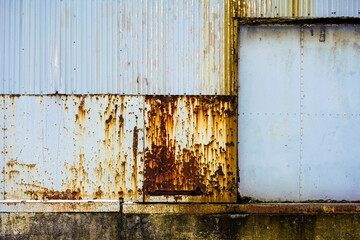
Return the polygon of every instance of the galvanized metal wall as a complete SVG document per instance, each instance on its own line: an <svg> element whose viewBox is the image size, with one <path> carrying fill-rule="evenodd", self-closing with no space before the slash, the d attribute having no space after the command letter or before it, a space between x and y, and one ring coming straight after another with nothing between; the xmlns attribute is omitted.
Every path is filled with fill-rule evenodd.
<svg viewBox="0 0 360 240"><path fill-rule="evenodd" d="M43 1L22 1L0 0L0 71L0 93L5 94L109 94L149 94L228 95L236 92L236 86L231 79L225 77L224 64L225 59L224 48L224 38L225 4L222 0L200 1L189 1L115 0L75 1L69 0Z"/></svg>
<svg viewBox="0 0 360 240"><path fill-rule="evenodd" d="M360 182L359 172L360 138L360 99L359 95L360 85L360 27L356 25L308 25L304 26L274 26L240 27L239 52L239 160L240 194L264 200L287 200L302 201L310 199L360 200L359 186Z"/></svg>
<svg viewBox="0 0 360 240"><path fill-rule="evenodd" d="M3 158L0 164L1 193L0 198L41 200L60 199L76 200L83 199L123 199L127 201L189 201L236 202L237 180L236 168L237 108L235 74L229 73L231 58L230 49L234 45L229 43L232 33L227 23L231 23L230 12L225 12L230 3L219 0L188 1L112 0L76 1L72 0L40 1L22 1L0 0L0 75L1 115Z"/></svg>
<svg viewBox="0 0 360 240"><path fill-rule="evenodd" d="M290 0L233 0L233 5L237 10L236 17L249 18L318 18L341 17L349 17L356 18L360 17L360 2L356 0Z"/></svg>
<svg viewBox="0 0 360 240"><path fill-rule="evenodd" d="M48 200L59 199L75 200L86 199L123 199L127 201L218 201L222 202L236 201L236 140L237 134L236 97L162 96L157 97L106 95L84 96L7 96L1 97L2 154L1 169L1 198L10 199Z"/></svg>

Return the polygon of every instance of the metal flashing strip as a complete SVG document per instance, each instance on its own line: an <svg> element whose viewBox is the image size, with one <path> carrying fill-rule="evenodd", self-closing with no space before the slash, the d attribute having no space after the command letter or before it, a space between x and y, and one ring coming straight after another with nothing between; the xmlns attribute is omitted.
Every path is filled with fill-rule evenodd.
<svg viewBox="0 0 360 240"><path fill-rule="evenodd" d="M326 24L360 24L360 19L358 18L343 17L333 18L235 18L237 17L233 18L238 21L238 25L299 25Z"/></svg>
<svg viewBox="0 0 360 240"><path fill-rule="evenodd" d="M360 203L271 203L249 204L128 204L126 203L122 205L123 209L123 214L360 214Z"/></svg>
<svg viewBox="0 0 360 240"><path fill-rule="evenodd" d="M96 200L92 201L78 200L71 201L65 200L53 200L51 201L0 201L0 213L19 213L24 212L33 213L56 212L120 212L123 214L310 214L360 214L360 203L265 203L243 204L179 204L159 203L155 204L133 203L122 203L116 200Z"/></svg>
<svg viewBox="0 0 360 240"><path fill-rule="evenodd" d="M120 202L117 200L95 200L91 201L83 200L60 200L40 201L32 200L26 201L22 201L7 200L3 201L0 201L0 213L6 213L17 212L15 213L26 212L38 213L43 212L120 212Z"/></svg>

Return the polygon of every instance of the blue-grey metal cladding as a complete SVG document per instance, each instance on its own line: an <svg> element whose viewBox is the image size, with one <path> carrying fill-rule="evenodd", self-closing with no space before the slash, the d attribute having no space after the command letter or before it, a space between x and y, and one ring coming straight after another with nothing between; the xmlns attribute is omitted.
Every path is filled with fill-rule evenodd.
<svg viewBox="0 0 360 240"><path fill-rule="evenodd" d="M109 93L122 94L229 94L231 84L225 84L224 73L224 2L220 0L202 1L193 0L161 1L145 0L104 0L83 1L63 0L47 1L29 0L23 1L1 0L0 7L0 93L5 94L105 94Z"/></svg>
<svg viewBox="0 0 360 240"><path fill-rule="evenodd" d="M239 17L252 18L318 18L341 17L349 17L356 18L360 17L360 1L356 0L291 0L234 0L234 4L237 5Z"/></svg>
<svg viewBox="0 0 360 240"><path fill-rule="evenodd" d="M240 27L239 53L240 57L239 68L239 117L238 134L240 194L268 201L279 200L305 201L311 199L360 200L359 186L360 180L359 170L360 140L360 99L359 95L360 85L360 28L356 25L310 25L305 27L291 26L272 26Z"/></svg>

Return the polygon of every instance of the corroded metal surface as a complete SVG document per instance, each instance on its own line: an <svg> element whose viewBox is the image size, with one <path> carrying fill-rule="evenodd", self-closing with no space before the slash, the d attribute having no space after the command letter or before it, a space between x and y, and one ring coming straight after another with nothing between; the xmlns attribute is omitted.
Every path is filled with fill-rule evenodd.
<svg viewBox="0 0 360 240"><path fill-rule="evenodd" d="M48 201L0 201L0 212L88 212L120 212L123 214L181 214L185 215L190 214L311 214L360 214L360 203L267 203L245 204L201 204L182 204L166 204L168 203L155 204L121 203L116 200L100 200L86 201L82 200L78 201L54 200Z"/></svg>
<svg viewBox="0 0 360 240"><path fill-rule="evenodd" d="M207 96L158 96L152 97L145 98L146 104L145 110L146 130L146 146L144 158L144 192L146 201L192 201L215 202L236 202L236 190L237 182L236 165L237 103L237 98L220 96L215 97Z"/></svg>
<svg viewBox="0 0 360 240"><path fill-rule="evenodd" d="M360 214L360 203L263 203L261 204L151 204L153 205L145 204L123 204L123 214Z"/></svg>
<svg viewBox="0 0 360 240"><path fill-rule="evenodd" d="M0 201L0 212L4 213L7 212L18 212L16 213L25 212L35 213L44 212L120 212L120 202L117 200L94 200L90 201L80 200L76 201L60 200L36 201L31 200L29 201Z"/></svg>
<svg viewBox="0 0 360 240"><path fill-rule="evenodd" d="M343 0L341 1L327 0L259 0L230 0L230 1L234 7L237 17L246 18L321 18L344 17L360 18L360 2L357 0Z"/></svg>
<svg viewBox="0 0 360 240"><path fill-rule="evenodd" d="M148 201L161 201L163 195L167 201L213 201L234 202L236 198L236 172L237 102L236 97L222 96L154 96L141 96L95 95L19 96L3 95L1 100L3 104L3 151L2 186L5 199L51 200L120 199L125 201L142 202L144 194ZM146 192L143 192L144 180Z"/></svg>
<svg viewBox="0 0 360 240"><path fill-rule="evenodd" d="M5 199L27 199L40 200L63 199L75 200L86 199L116 199L123 198L128 201L142 201L142 183L141 166L143 146L143 97L134 97L103 95L92 96L2 96L5 108L4 156L5 160L4 179Z"/></svg>
<svg viewBox="0 0 360 240"><path fill-rule="evenodd" d="M228 50L224 46L225 40L224 18L225 0L198 0L194 1L182 0L138 0L134 1L124 0L98 0L86 1L58 0L49 2L0 0L0 71L1 75L0 94L108 94L210 94L236 94L236 86L231 78L225 73L224 60Z"/></svg>

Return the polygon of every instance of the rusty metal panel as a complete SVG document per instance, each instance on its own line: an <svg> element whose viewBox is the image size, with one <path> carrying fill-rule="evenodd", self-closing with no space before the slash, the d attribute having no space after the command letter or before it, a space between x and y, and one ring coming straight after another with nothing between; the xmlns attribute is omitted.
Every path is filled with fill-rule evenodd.
<svg viewBox="0 0 360 240"><path fill-rule="evenodd" d="M236 166L237 147L236 143L237 133L237 98L233 96L146 96L92 95L70 95L36 96L2 95L2 100L5 107L4 113L4 148L7 154L3 154L5 167L4 180L5 199L32 200L63 200L122 199L126 202L159 201L203 202L236 202L237 181Z"/></svg>
<svg viewBox="0 0 360 240"><path fill-rule="evenodd" d="M237 136L237 98L233 96L150 96L145 98L145 112L146 146L144 156L144 191L145 201L217 202L232 202L236 201L237 176L236 172Z"/></svg>
<svg viewBox="0 0 360 240"><path fill-rule="evenodd" d="M7 200L3 201L0 201L0 213L9 213L14 212L18 213L23 212L35 213L50 212L54 213L55 212L120 212L120 204L119 200L93 200L89 201L85 200L79 200L75 202L70 200L49 200L45 201L31 200Z"/></svg>
<svg viewBox="0 0 360 240"><path fill-rule="evenodd" d="M23 1L1 0L0 5L0 63L0 94L52 94L56 93L69 94L166 94L179 95L183 94L222 95L236 94L235 85L230 77L225 74L224 65L226 54L224 49L225 39L225 2L221 0L211 0L191 1L183 0L175 1L161 0L157 1L147 0L108 0L76 1L70 0L41 2L33 0Z"/></svg>
<svg viewBox="0 0 360 240"><path fill-rule="evenodd" d="M142 162L144 145L143 140L143 107L144 97L117 96L111 95L77 96L58 96L1 96L6 106L5 112L6 142L3 147L7 149L5 156L5 199L32 199L36 200L67 199L71 200L88 199L117 199L122 198L127 201L142 201Z"/></svg>
<svg viewBox="0 0 360 240"><path fill-rule="evenodd" d="M360 2L357 0L343 0L341 1L335 0L263 0L233 0L233 6L235 7L237 16L244 18L308 18L351 17L356 18L360 17Z"/></svg>
<svg viewBox="0 0 360 240"><path fill-rule="evenodd" d="M1 127L0 136L1 155L0 164L0 200L3 200L4 198L4 187L5 181L4 176L5 170L5 155L7 150L6 147L5 140L6 142L5 135L5 129L6 131L5 124L5 114L4 116L5 108L4 99L0 99L0 129Z"/></svg>

